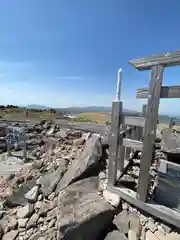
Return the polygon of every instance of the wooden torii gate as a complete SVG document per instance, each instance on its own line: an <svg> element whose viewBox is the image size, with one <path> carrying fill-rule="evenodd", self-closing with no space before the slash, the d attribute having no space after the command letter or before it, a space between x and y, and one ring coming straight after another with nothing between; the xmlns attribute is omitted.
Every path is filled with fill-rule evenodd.
<svg viewBox="0 0 180 240"><path fill-rule="evenodd" d="M110 191L118 193L120 197L141 209L163 220L180 228L180 214L176 211L164 206L151 201L149 202L147 198L149 182L149 173L153 155L153 149L156 136L160 98L180 98L180 86L162 86L164 67L180 66L180 51L171 53L167 53L130 61L128 62L139 71L147 70L151 70L151 77L149 85L149 88L137 89L137 98L148 98L147 105L146 117L140 116L125 116L122 112L122 102L120 102L120 91L118 91L116 100L113 102L112 109L111 131L110 140L109 166L108 175L108 188ZM142 151L142 155L140 161L140 172L137 193L127 188L116 186L117 177L117 167L121 172L124 167L124 148L131 148ZM136 129L143 128L143 141L140 141L140 137L136 137L137 136L132 134L128 135L128 131L134 125ZM123 125L129 125L124 132L119 129ZM119 73L119 87L120 89L121 75L121 70Z"/></svg>

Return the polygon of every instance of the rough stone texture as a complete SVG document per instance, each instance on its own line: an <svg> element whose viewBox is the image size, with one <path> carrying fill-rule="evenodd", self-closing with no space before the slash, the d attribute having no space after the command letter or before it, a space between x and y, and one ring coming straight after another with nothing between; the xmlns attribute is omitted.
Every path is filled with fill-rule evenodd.
<svg viewBox="0 0 180 240"><path fill-rule="evenodd" d="M142 224L141 226L139 215L138 217L135 213L131 213L133 214L130 214L128 218L129 218L129 223L130 229L134 231L136 233L137 237L140 237L142 228Z"/></svg>
<svg viewBox="0 0 180 240"><path fill-rule="evenodd" d="M11 217L9 225L12 230L15 230L18 224L17 219L15 217Z"/></svg>
<svg viewBox="0 0 180 240"><path fill-rule="evenodd" d="M41 189L43 193L44 196L47 197L55 190L58 183L62 177L66 169L66 163L67 162L63 161L63 166L61 163L60 165L56 171L51 173L47 173L45 176L40 179Z"/></svg>
<svg viewBox="0 0 180 240"><path fill-rule="evenodd" d="M137 235L135 231L130 229L128 232L128 240L137 240Z"/></svg>
<svg viewBox="0 0 180 240"><path fill-rule="evenodd" d="M108 234L105 239L106 240L127 240L127 237L123 234L117 230L113 231L109 233Z"/></svg>
<svg viewBox="0 0 180 240"><path fill-rule="evenodd" d="M125 210L124 210L118 214L114 219L113 222L119 230L122 233L127 234L129 229L129 219L128 212Z"/></svg>
<svg viewBox="0 0 180 240"><path fill-rule="evenodd" d="M23 218L30 217L32 215L33 211L33 206L34 205L30 204L25 205L27 206L21 207L17 210L17 217L19 218Z"/></svg>
<svg viewBox="0 0 180 240"><path fill-rule="evenodd" d="M18 219L18 226L21 228L25 228L29 219L28 218L24 218L22 219Z"/></svg>
<svg viewBox="0 0 180 240"><path fill-rule="evenodd" d="M113 217L114 211L111 205L105 202L96 192L97 189L95 188L97 185L96 178L86 178L88 179L81 180L75 183L68 187L64 190L59 193L58 200L57 204L58 204L57 218L58 228L58 239L69 239L79 240L77 239L85 240L89 240L96 239L100 233L102 229L106 227L109 221L111 221Z"/></svg>
<svg viewBox="0 0 180 240"><path fill-rule="evenodd" d="M32 189L25 194L25 198L30 202L35 202L37 199L39 191L39 186L34 186Z"/></svg>
<svg viewBox="0 0 180 240"><path fill-rule="evenodd" d="M83 173L85 173L85 171L93 168L93 165L96 165L101 158L102 156L102 146L99 135L93 134L91 138L89 138L83 150L80 154L72 163L69 167L67 171L64 175L62 179L60 181L57 187L57 193L66 187L71 183L77 179L82 176Z"/></svg>
<svg viewBox="0 0 180 240"><path fill-rule="evenodd" d="M111 192L108 190L104 190L103 193L103 198L113 206L116 207L120 204L121 199L119 195Z"/></svg>
<svg viewBox="0 0 180 240"><path fill-rule="evenodd" d="M39 216L40 215L36 213L32 215L27 224L26 228L28 229L35 226L38 220Z"/></svg>
<svg viewBox="0 0 180 240"><path fill-rule="evenodd" d="M7 233L3 236L2 240L15 240L18 234L18 231L17 230L13 230Z"/></svg>

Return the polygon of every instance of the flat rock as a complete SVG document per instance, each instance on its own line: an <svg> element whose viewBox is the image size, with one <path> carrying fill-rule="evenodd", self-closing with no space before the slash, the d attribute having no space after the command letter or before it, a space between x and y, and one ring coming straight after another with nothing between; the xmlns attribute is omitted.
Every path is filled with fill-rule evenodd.
<svg viewBox="0 0 180 240"><path fill-rule="evenodd" d="M58 239L77 240L79 239L84 240L88 240L97 239L102 229L106 228L109 221L112 221L114 213L114 208L96 193L97 189L98 182L96 182L96 178L88 178L74 183L59 193L57 204L57 215L58 235Z"/></svg>
<svg viewBox="0 0 180 240"><path fill-rule="evenodd" d="M55 137L62 138L66 138L68 135L67 131L63 129L61 129L61 130L55 133Z"/></svg>
<svg viewBox="0 0 180 240"><path fill-rule="evenodd" d="M10 222L9 224L11 229L14 230L15 230L18 224L17 219L15 217L11 217Z"/></svg>
<svg viewBox="0 0 180 240"><path fill-rule="evenodd" d="M117 230L116 230L114 231L113 231L109 233L108 234L105 239L106 240L128 240L126 236Z"/></svg>
<svg viewBox="0 0 180 240"><path fill-rule="evenodd" d="M30 217L32 215L33 211L33 205L28 203L28 204L23 207L20 207L17 211L17 217L19 218L23 218Z"/></svg>
<svg viewBox="0 0 180 240"><path fill-rule="evenodd" d="M7 233L3 236L2 240L15 240L18 234L18 231L17 230L13 230Z"/></svg>
<svg viewBox="0 0 180 240"><path fill-rule="evenodd" d="M95 168L97 172L97 166L102 156L102 146L99 135L93 134L91 138L88 139L83 150L80 154L72 163L69 167L67 171L62 178L59 183L57 187L56 192L59 192L70 184L81 178L84 174L84 177L89 175L93 175L95 172ZM90 173L87 173L89 169Z"/></svg>
<svg viewBox="0 0 180 240"><path fill-rule="evenodd" d="M22 219L18 219L18 227L23 228L25 228L29 219L30 218L24 218Z"/></svg>
<svg viewBox="0 0 180 240"><path fill-rule="evenodd" d="M24 205L27 204L27 199L24 198L26 197L24 197L27 192L35 185L36 181L33 179L34 180L30 180L26 183L22 184L22 185L18 190L13 192L12 195L7 197L6 200L6 205L9 207L15 207L20 205Z"/></svg>
<svg viewBox="0 0 180 240"><path fill-rule="evenodd" d="M25 194L25 198L30 202L36 202L38 196L39 190L39 186L34 186L32 189Z"/></svg>
<svg viewBox="0 0 180 240"><path fill-rule="evenodd" d="M133 213L129 215L129 223L130 229L134 231L136 233L137 237L140 237L141 233L142 227L139 216L134 213Z"/></svg>
<svg viewBox="0 0 180 240"><path fill-rule="evenodd" d="M119 195L115 193L113 193L108 190L104 190L103 193L103 198L113 206L116 207L120 204L121 199Z"/></svg>
<svg viewBox="0 0 180 240"><path fill-rule="evenodd" d="M41 189L44 196L47 197L54 191L55 191L56 188L58 183L62 177L67 167L67 165L66 161L62 161L62 164L61 162L58 168L55 172L52 172L48 173L41 178L40 179Z"/></svg>
<svg viewBox="0 0 180 240"><path fill-rule="evenodd" d="M128 233L129 227L129 218L128 218L129 216L127 211L125 210L124 210L118 214L114 219L113 222L119 230L121 233L126 234Z"/></svg>
<svg viewBox="0 0 180 240"><path fill-rule="evenodd" d="M27 224L26 228L29 229L32 227L36 226L36 224L39 218L39 214L36 213L32 215Z"/></svg>

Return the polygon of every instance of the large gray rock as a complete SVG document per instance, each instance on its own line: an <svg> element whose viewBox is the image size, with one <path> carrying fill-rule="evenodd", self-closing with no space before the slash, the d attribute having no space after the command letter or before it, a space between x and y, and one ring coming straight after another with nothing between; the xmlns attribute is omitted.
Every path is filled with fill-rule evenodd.
<svg viewBox="0 0 180 240"><path fill-rule="evenodd" d="M40 180L41 188L42 191L44 196L47 197L54 191L55 191L57 185L60 180L64 174L65 170L66 172L67 166L66 161L63 161L59 163L59 165L58 169L54 172L47 173L47 174L43 176Z"/></svg>
<svg viewBox="0 0 180 240"><path fill-rule="evenodd" d="M62 178L59 183L56 190L58 192L60 191L72 183L79 179L88 172L88 170L92 170L90 174L86 174L89 175L94 174L95 170L93 167L97 166L102 156L102 146L99 135L93 134L91 138L90 137L86 143L84 148L80 154L72 163L69 167L67 171Z"/></svg>
<svg viewBox="0 0 180 240"><path fill-rule="evenodd" d="M112 221L114 213L114 208L100 197L97 193L98 180L95 176L91 178L89 178L75 182L64 190L59 193L57 204L57 213L58 235L58 240L62 239L67 240L79 240L77 239L86 240L96 240L100 234L103 229L106 228L109 221Z"/></svg>

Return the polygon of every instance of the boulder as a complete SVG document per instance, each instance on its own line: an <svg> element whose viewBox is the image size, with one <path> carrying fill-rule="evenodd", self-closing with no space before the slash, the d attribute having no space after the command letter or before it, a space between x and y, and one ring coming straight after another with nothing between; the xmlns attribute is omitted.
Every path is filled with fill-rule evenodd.
<svg viewBox="0 0 180 240"><path fill-rule="evenodd" d="M102 146L99 135L93 134L91 138L89 138L85 145L84 149L82 150L80 154L72 163L69 167L67 171L62 178L59 183L56 190L58 192L65 188L66 187L70 184L83 177L87 177L97 173L95 172L99 170L98 167L99 161L102 157Z"/></svg>
<svg viewBox="0 0 180 240"><path fill-rule="evenodd" d="M40 179L41 189L44 196L47 197L54 191L55 191L56 187L58 183L62 177L67 167L66 165L66 161L62 161L62 163L61 161L58 168L55 172L51 172L46 174L41 178Z"/></svg>
<svg viewBox="0 0 180 240"><path fill-rule="evenodd" d="M57 203L57 211L58 239L75 240L81 239L82 240L88 240L97 239L104 228L106 228L109 222L112 221L114 213L114 208L100 197L97 193L98 181L97 177L91 177L76 182L69 186L65 189L59 193Z"/></svg>

